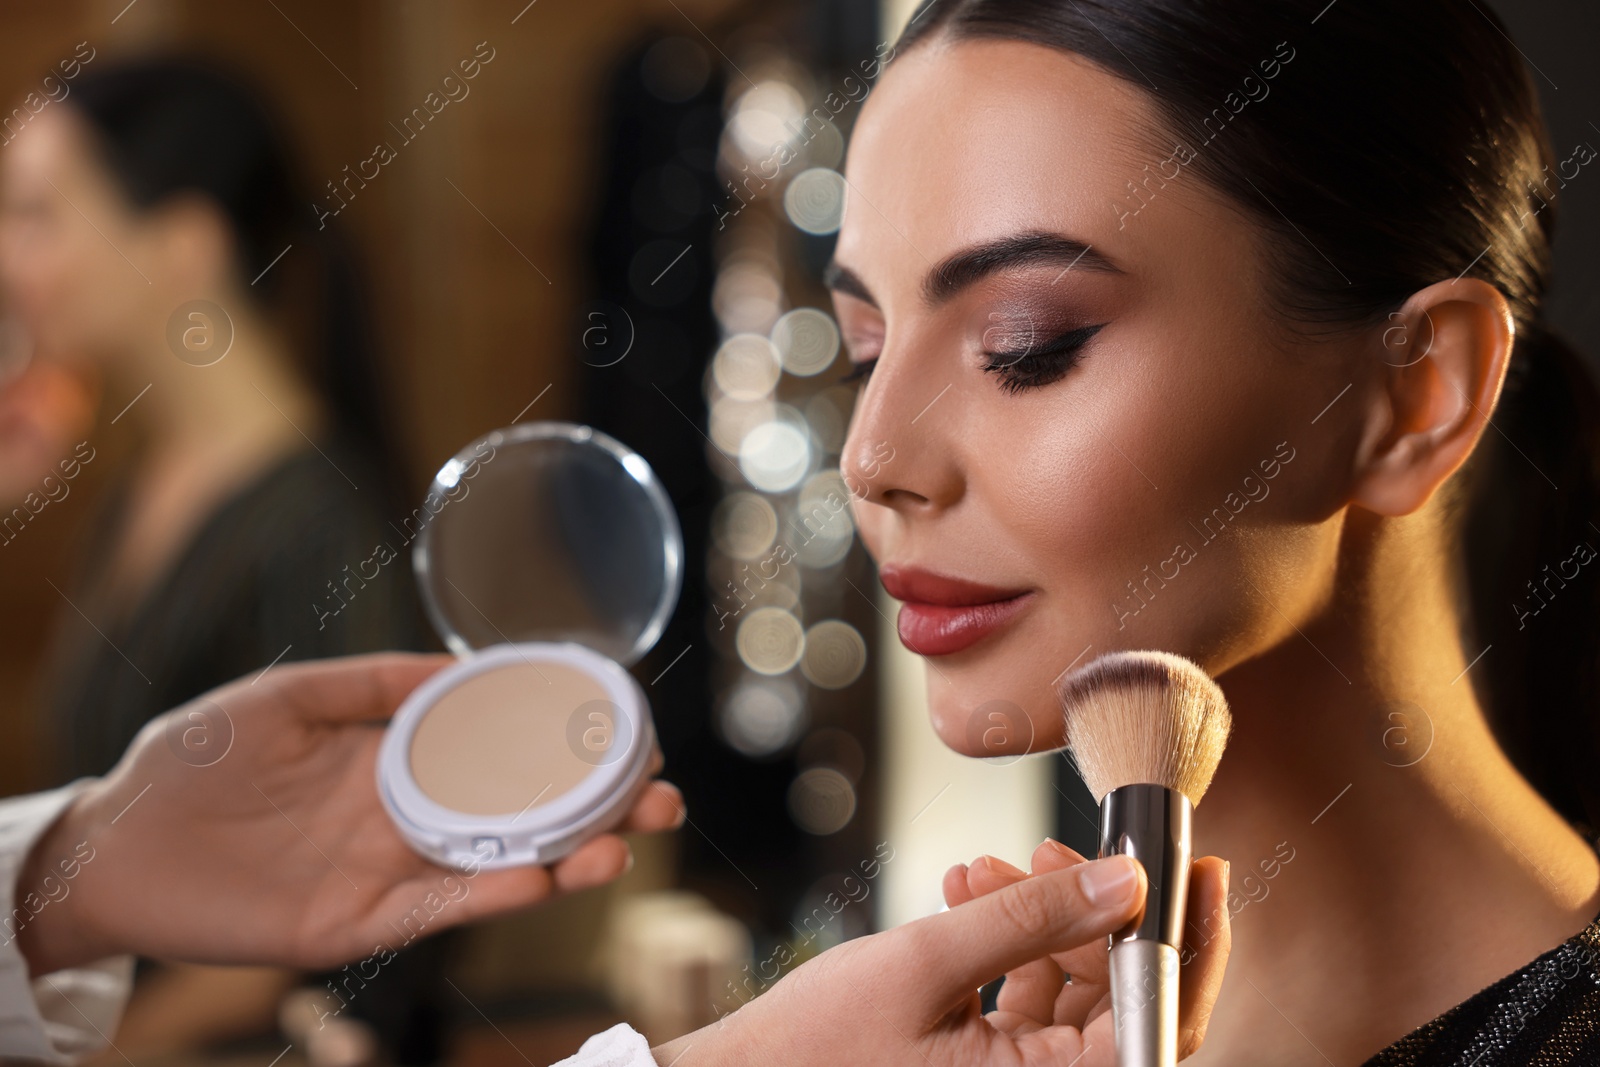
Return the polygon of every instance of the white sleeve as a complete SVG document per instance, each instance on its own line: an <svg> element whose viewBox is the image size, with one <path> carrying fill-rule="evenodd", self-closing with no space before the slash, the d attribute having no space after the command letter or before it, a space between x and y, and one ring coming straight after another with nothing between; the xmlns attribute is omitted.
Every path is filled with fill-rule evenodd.
<svg viewBox="0 0 1600 1067"><path fill-rule="evenodd" d="M20 925L62 897L60 889L49 886L18 887L17 880L29 850L92 778L81 778L55 790L0 800L0 1057L36 1060L54 1064L72 1064L109 1045L131 989L134 957L123 955L29 979L29 967L15 940ZM76 865L57 873L59 884L70 895L71 881L65 870L77 873Z"/></svg>
<svg viewBox="0 0 1600 1067"><path fill-rule="evenodd" d="M645 1037L624 1023L620 1023L587 1039L576 1054L560 1061L551 1067L658 1067Z"/></svg>

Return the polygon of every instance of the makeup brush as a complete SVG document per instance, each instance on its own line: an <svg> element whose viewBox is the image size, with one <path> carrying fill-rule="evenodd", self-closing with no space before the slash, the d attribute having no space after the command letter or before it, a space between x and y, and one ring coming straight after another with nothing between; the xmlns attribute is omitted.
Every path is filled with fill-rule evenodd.
<svg viewBox="0 0 1600 1067"><path fill-rule="evenodd" d="M1129 854L1144 865L1149 885L1144 913L1110 938L1109 972L1118 1067L1172 1067L1177 1057L1179 962L1192 853L1192 812L1211 783L1231 729L1231 716L1222 690L1199 666L1183 656L1157 651L1122 651L1102 655L1064 677L1057 689L1063 707L1067 743L1081 775L1101 807L1099 856Z"/></svg>

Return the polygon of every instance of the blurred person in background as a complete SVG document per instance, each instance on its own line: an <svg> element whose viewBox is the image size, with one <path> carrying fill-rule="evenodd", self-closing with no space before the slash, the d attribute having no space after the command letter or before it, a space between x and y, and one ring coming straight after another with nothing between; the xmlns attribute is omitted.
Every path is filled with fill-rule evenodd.
<svg viewBox="0 0 1600 1067"><path fill-rule="evenodd" d="M405 558L371 573L375 545L396 542L395 524L410 516L352 263L330 229L321 230L275 123L251 93L208 66L180 58L152 58L87 68L63 103L40 114L0 158L0 278L9 310L32 350L34 367L6 385L11 409L39 395L40 367L78 376L100 392L102 450L126 458L97 507L53 631L43 700L60 759L56 781L106 773L149 719L229 679L289 660L431 646ZM124 1052L189 1047L270 1027L278 1003L297 978L290 971L147 967L121 1033ZM432 1062L441 1054L435 989L446 938L411 949L351 1010L370 1019L398 1062ZM48 429L0 435L6 488L34 485L60 459L38 443Z"/></svg>

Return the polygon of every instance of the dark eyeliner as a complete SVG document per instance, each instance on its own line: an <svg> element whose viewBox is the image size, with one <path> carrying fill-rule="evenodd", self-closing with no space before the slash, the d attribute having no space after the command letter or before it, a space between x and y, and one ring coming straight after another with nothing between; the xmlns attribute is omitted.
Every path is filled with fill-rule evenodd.
<svg viewBox="0 0 1600 1067"><path fill-rule="evenodd" d="M982 369L1000 374L1002 387L1012 393L1053 383L1066 373L1077 361L1078 350L1107 324L1102 323L1073 330L1051 339L1040 345L1016 352L985 352L987 362Z"/></svg>
<svg viewBox="0 0 1600 1067"><path fill-rule="evenodd" d="M877 361L875 356L874 358L857 362L853 365L853 369L837 379L837 384L845 384L854 382L868 377Z"/></svg>

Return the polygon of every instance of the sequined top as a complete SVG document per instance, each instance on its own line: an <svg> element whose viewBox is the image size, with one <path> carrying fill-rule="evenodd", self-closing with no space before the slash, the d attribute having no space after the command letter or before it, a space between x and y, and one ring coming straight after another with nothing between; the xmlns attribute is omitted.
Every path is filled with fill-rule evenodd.
<svg viewBox="0 0 1600 1067"><path fill-rule="evenodd" d="M1512 1067L1558 1065L1600 1066L1600 915L1584 930L1384 1049L1364 1063L1362 1067Z"/></svg>

